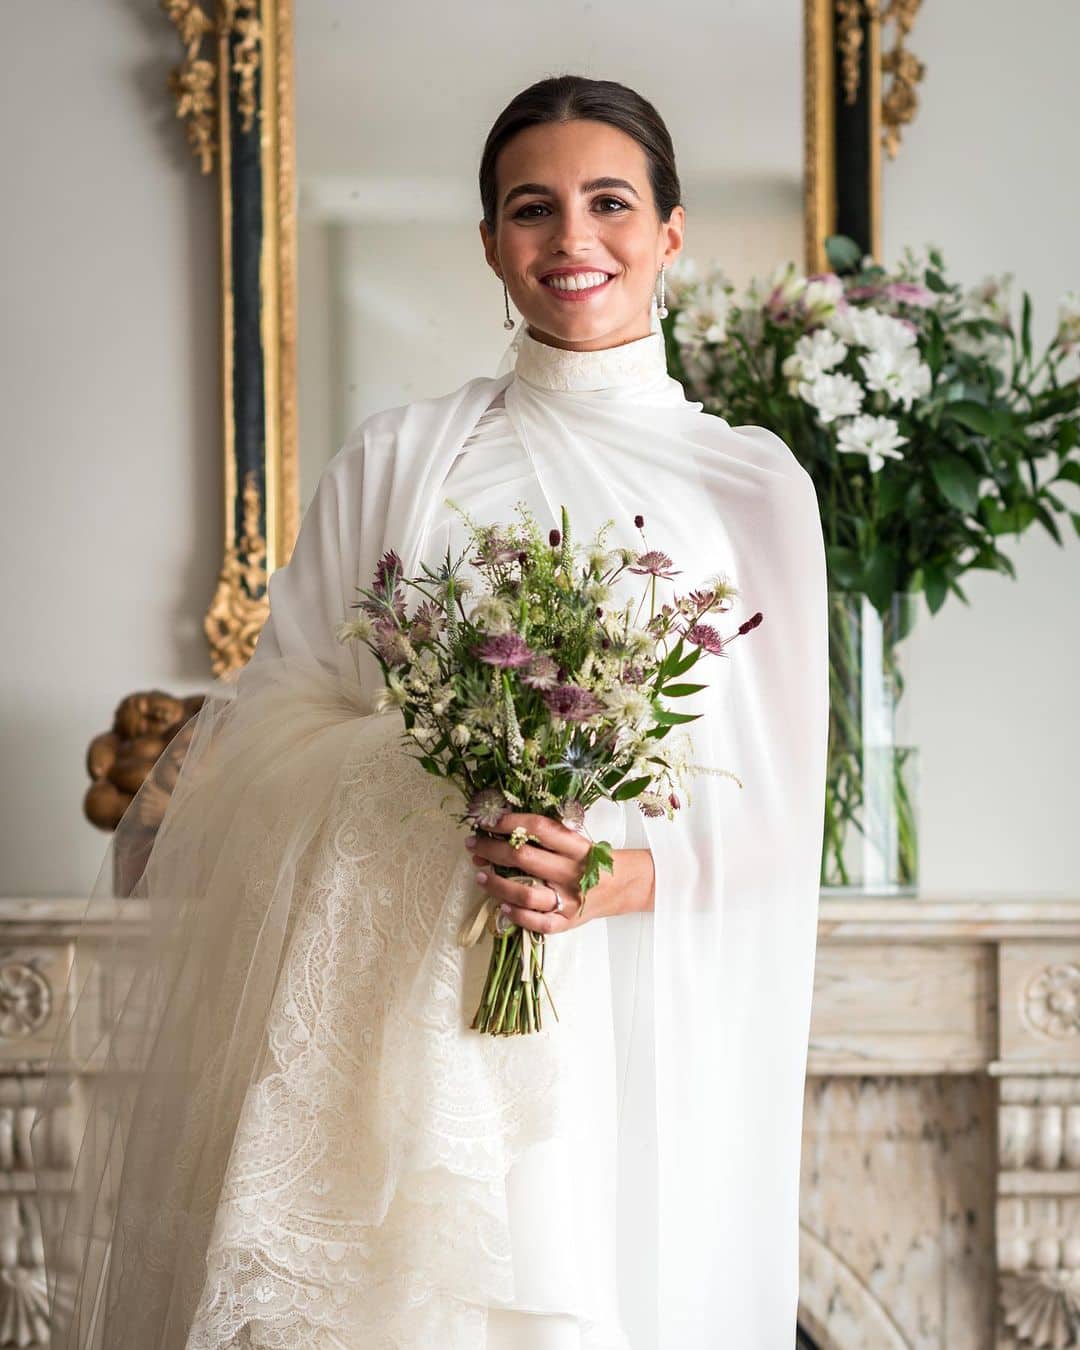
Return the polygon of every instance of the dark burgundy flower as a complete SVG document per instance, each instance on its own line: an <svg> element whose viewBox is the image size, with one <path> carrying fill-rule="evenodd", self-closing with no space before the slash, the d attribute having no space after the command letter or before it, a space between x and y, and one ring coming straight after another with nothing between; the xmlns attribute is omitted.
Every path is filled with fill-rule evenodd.
<svg viewBox="0 0 1080 1350"><path fill-rule="evenodd" d="M639 556L636 560L636 565L630 567L628 571L638 574L649 574L666 579L681 574L679 570L673 570L673 561L669 556L658 550L651 550Z"/></svg>
<svg viewBox="0 0 1080 1350"><path fill-rule="evenodd" d="M604 706L592 692L574 684L566 683L541 692L544 702L555 715L569 721L584 721L604 710Z"/></svg>
<svg viewBox="0 0 1080 1350"><path fill-rule="evenodd" d="M724 639L717 629L711 625L703 623L694 624L685 634L685 638L693 644L712 654L724 655L726 642L731 639Z"/></svg>
<svg viewBox="0 0 1080 1350"><path fill-rule="evenodd" d="M644 516L638 513L634 518L634 524L638 529L642 529L644 526Z"/></svg>
<svg viewBox="0 0 1080 1350"><path fill-rule="evenodd" d="M738 633L742 635L757 627L763 620L763 615L760 611L755 613L752 617L739 626Z"/></svg>
<svg viewBox="0 0 1080 1350"><path fill-rule="evenodd" d="M549 543L553 548L558 546L561 541L561 534L559 530L554 528L549 531Z"/></svg>
<svg viewBox="0 0 1080 1350"><path fill-rule="evenodd" d="M516 668L528 665L535 655L519 634L512 633L490 635L484 642L472 648L472 653L485 662L501 668Z"/></svg>

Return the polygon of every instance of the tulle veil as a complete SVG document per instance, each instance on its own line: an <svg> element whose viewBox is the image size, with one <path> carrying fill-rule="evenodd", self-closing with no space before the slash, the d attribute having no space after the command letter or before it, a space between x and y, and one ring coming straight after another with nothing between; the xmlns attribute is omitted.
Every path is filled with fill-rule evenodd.
<svg viewBox="0 0 1080 1350"><path fill-rule="evenodd" d="M186 1339L194 1315L222 1331L286 1296L264 1270L231 1268L207 1288L207 1245L267 1222L252 1197L280 1194L285 1264L347 1300L358 1298L390 1327L407 1307L417 1346L456 1317L447 1345L482 1346L480 1304L512 1288L502 1179L528 1143L574 1126L554 1040L531 1036L529 1074L520 1073L520 1042L463 1033L484 969L440 940L471 899L456 827L439 805L446 790L399 751L400 720L371 711L379 674L369 657L333 641L333 626L383 548L406 540L414 561L423 510L454 449L499 388L552 501L577 504L582 534L649 495L691 571L719 558L766 621L700 702L698 759L737 771L747 790L705 776L680 822L646 821L657 874L656 913L637 917L654 973L623 990L631 1003L647 996L656 1020L625 1049L624 1071L654 1058L656 1136L657 1348L699 1350L722 1342L788 1350L796 1320L799 1132L815 941L827 715L827 635L823 544L812 484L778 437L703 415L674 382L646 405L538 394L512 379L517 330L497 370L446 396L373 415L353 434L322 477L289 565L270 578L271 616L249 666L209 687L178 776L163 754L110 839L81 924L31 1131L54 1350L193 1350L232 1342ZM323 1198L339 1193L341 1152L363 1148L371 1174L349 1198L358 1221L381 1221L409 1255L409 1287L366 1260L362 1242L340 1252ZM228 1173L239 1129L265 1130L263 1174ZM408 812L426 821L408 856L385 845ZM617 1131L628 1158L641 1122L622 1101ZM170 801L149 853L143 818L164 792ZM465 1263L445 1233L460 1223L479 1235ZM388 895L406 896L404 913L379 916ZM371 915L364 942L356 940L355 904ZM693 540L676 534L696 510L703 524ZM318 1311L332 1346L335 1308ZM351 1027L348 1045L326 1028Z"/></svg>

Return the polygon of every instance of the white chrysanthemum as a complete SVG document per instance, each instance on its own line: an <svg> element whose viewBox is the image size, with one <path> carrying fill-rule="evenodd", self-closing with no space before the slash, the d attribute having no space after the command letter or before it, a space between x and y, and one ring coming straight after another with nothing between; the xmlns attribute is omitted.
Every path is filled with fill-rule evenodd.
<svg viewBox="0 0 1080 1350"><path fill-rule="evenodd" d="M373 700L375 711L380 713L405 706L409 697L407 688L402 679L394 673L389 673L386 684L376 692Z"/></svg>
<svg viewBox="0 0 1080 1350"><path fill-rule="evenodd" d="M871 390L885 392L892 401L903 405L906 410L910 410L913 400L929 393L932 380L930 367L922 361L916 349L910 347L902 349L877 349L859 357L858 362L866 377L866 384Z"/></svg>
<svg viewBox="0 0 1080 1350"><path fill-rule="evenodd" d="M483 596L474 606L469 615L470 621L484 632L495 634L505 634L514 630L514 615L508 604L500 598L493 596Z"/></svg>
<svg viewBox="0 0 1080 1350"><path fill-rule="evenodd" d="M622 686L607 692L602 698L607 710L613 719L625 722L636 729L653 724L655 720L654 708L650 699L638 689L628 686Z"/></svg>
<svg viewBox="0 0 1080 1350"><path fill-rule="evenodd" d="M799 382L798 389L799 396L817 411L821 423L829 423L842 416L847 416L860 412L865 390L850 376L843 373L826 373L817 376L810 382Z"/></svg>
<svg viewBox="0 0 1080 1350"><path fill-rule="evenodd" d="M899 434L897 423L888 417L862 414L837 426L837 447L841 452L864 454L867 458L870 471L875 473L883 466L885 457L901 459L904 455L896 448L910 439Z"/></svg>
<svg viewBox="0 0 1080 1350"><path fill-rule="evenodd" d="M892 316L871 308L851 307L848 312L852 335L851 344L874 350L894 351L912 347L916 342L916 334L912 326Z"/></svg>
<svg viewBox="0 0 1080 1350"><path fill-rule="evenodd" d="M342 643L354 639L366 640L371 637L374 630L374 625L370 616L365 613L361 613L354 619L340 622L335 629L337 640Z"/></svg>
<svg viewBox="0 0 1080 1350"><path fill-rule="evenodd" d="M822 327L809 334L804 334L797 341L793 351L784 361L781 367L782 373L790 379L797 377L808 380L831 370L845 358L849 350L847 345L828 328Z"/></svg>

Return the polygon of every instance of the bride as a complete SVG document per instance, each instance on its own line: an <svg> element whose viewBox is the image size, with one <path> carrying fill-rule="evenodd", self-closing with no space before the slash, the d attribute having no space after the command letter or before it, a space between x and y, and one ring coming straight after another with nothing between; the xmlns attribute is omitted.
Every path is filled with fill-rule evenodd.
<svg viewBox="0 0 1080 1350"><path fill-rule="evenodd" d="M73 1123L78 1131L70 1199L42 1207L54 1348L108 1350L383 1350L791 1350L797 1311L800 1130L815 946L827 717L826 601L823 541L812 480L774 433L706 414L669 373L662 328L665 273L682 248L685 217L670 137L654 106L625 85L568 75L542 80L516 95L490 129L479 168L484 256L523 319L496 375L366 418L325 468L288 563L269 579L270 612L251 660L236 680L218 680L194 722L180 775L163 754L114 835L93 892L145 917L141 938L82 930L31 1140ZM456 503L477 523L508 522L521 501L548 527L566 505L580 541L611 519L610 543L649 552L659 605L725 573L746 609L765 621L731 656L705 656L690 735L701 772L672 820L644 816L635 803L596 803L585 830L613 843L615 864L579 914L580 832L535 817L538 847L467 838L446 806L448 789L407 754L399 716L375 708L382 677L369 652L338 634L387 549L398 550L408 576L467 547ZM533 1035L500 1038L469 1030L487 966L488 941L462 947L456 935L482 895L500 920L548 934L545 973L558 1013ZM169 806L149 850L141 810L164 792ZM545 883L532 887L497 876L492 865L511 862ZM500 835L529 817L505 815Z"/></svg>

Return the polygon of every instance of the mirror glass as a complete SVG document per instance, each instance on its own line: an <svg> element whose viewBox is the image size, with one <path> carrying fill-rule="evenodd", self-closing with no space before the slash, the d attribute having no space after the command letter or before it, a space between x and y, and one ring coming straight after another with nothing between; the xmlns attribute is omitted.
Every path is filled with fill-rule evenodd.
<svg viewBox="0 0 1080 1350"><path fill-rule="evenodd" d="M305 510L323 465L364 418L376 410L448 392L476 375L493 375L508 343L501 284L483 256L478 165L489 127L520 89L551 74L574 73L626 83L656 105L673 138L687 216L683 257L720 266L738 286L784 259L803 260L803 135L802 6L800 0L731 0L723 5L681 0L660 7L642 0L554 0L539 9L465 1L449 8L405 0L390 6L349 6L338 0L307 0L295 6L295 86L298 210L298 330L300 501Z"/></svg>

